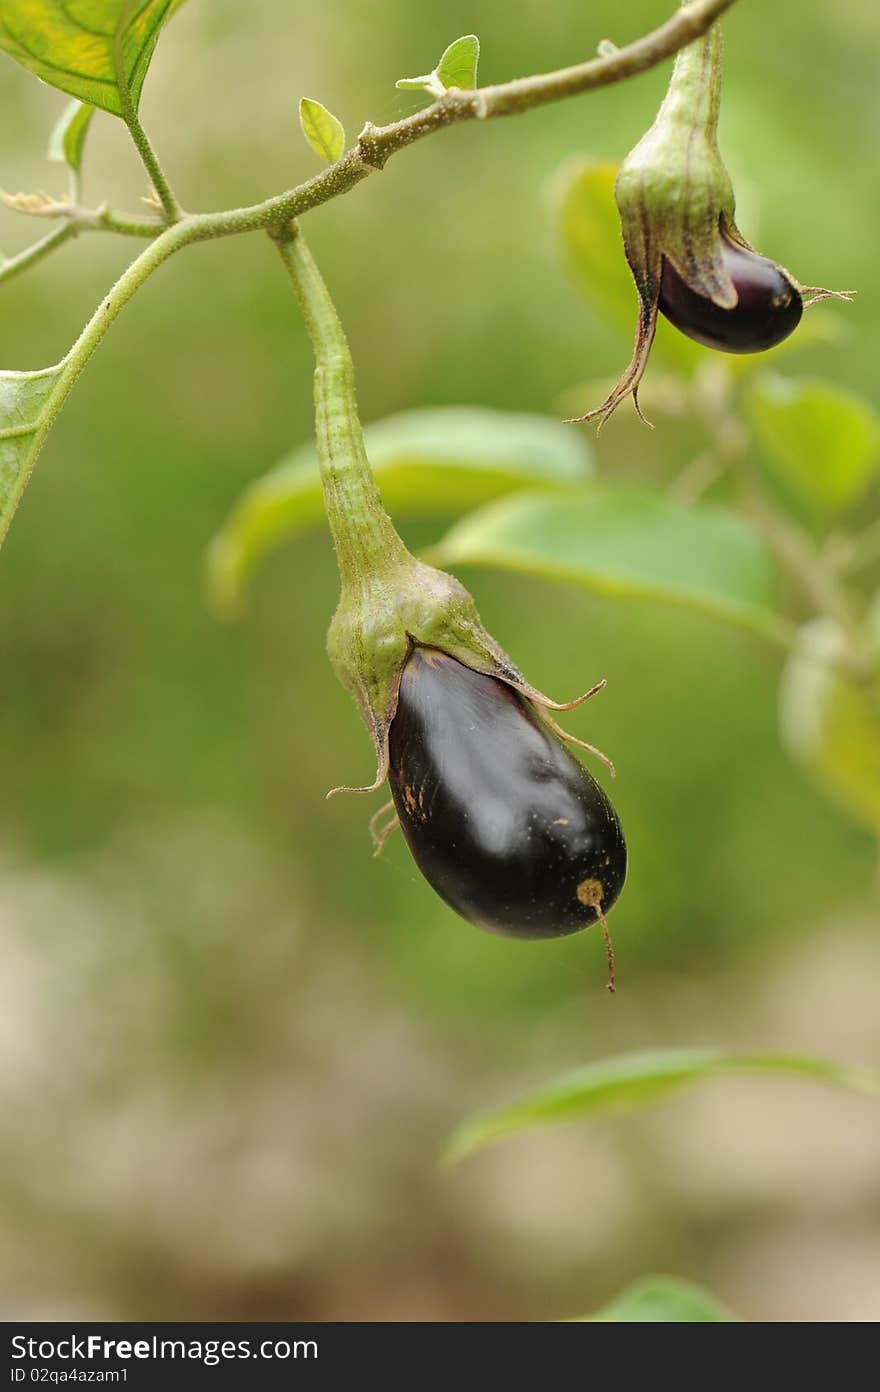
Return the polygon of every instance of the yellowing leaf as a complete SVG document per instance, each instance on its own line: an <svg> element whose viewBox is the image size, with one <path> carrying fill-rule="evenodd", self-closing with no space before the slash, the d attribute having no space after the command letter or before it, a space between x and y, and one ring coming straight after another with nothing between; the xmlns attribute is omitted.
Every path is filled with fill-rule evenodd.
<svg viewBox="0 0 880 1392"><path fill-rule="evenodd" d="M82 101L120 116L123 110L120 92L127 89L134 107L138 106L142 85L162 26L184 0L0 0L0 48L44 81Z"/></svg>

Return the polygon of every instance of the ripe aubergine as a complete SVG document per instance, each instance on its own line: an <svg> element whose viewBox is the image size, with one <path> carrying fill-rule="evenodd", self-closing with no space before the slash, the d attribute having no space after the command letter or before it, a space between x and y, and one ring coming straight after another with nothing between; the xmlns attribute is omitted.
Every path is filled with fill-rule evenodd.
<svg viewBox="0 0 880 1392"><path fill-rule="evenodd" d="M783 341L797 326L803 313L803 301L800 292L776 263L721 236L722 264L733 281L738 297L736 305L729 309L721 308L708 298L697 293L685 283L668 259L664 257L658 307L667 319L685 335L710 348L731 353L750 353L763 351Z"/></svg>
<svg viewBox="0 0 880 1392"><path fill-rule="evenodd" d="M602 789L521 694L498 679L474 671L441 651L415 646L402 673L397 711L390 729L390 787L402 830L418 867L438 894L463 917L488 931L523 938L559 937L583 929L610 910L622 889L626 872L626 847L617 814Z"/></svg>

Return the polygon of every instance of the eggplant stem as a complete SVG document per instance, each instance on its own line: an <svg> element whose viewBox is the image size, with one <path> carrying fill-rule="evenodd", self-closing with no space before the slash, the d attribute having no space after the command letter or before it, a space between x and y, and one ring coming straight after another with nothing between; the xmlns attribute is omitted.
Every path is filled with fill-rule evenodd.
<svg viewBox="0 0 880 1392"><path fill-rule="evenodd" d="M615 973L615 962L613 945L607 921L600 905L596 904L595 910L602 927L608 966L608 980L605 988L612 994L616 994Z"/></svg>

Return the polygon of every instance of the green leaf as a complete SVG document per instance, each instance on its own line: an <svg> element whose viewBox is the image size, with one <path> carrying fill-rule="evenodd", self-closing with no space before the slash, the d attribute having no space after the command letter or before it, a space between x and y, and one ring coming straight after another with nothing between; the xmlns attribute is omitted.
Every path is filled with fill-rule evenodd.
<svg viewBox="0 0 880 1392"><path fill-rule="evenodd" d="M441 57L436 69L436 74L440 82L446 89L457 88L468 90L477 87L477 76L480 51L480 42L476 35L470 34L461 37L448 46Z"/></svg>
<svg viewBox="0 0 880 1392"><path fill-rule="evenodd" d="M473 34L463 36L452 43L444 52L434 70L430 73L411 78L401 78L396 83L397 88L407 90L425 90L438 97L451 88L472 89L476 87L480 48L479 39Z"/></svg>
<svg viewBox="0 0 880 1392"><path fill-rule="evenodd" d="M345 149L345 132L342 123L320 102L307 98L301 98L299 112L301 128L306 139L314 151L329 164L335 163L342 155Z"/></svg>
<svg viewBox="0 0 880 1392"><path fill-rule="evenodd" d="M0 0L0 48L44 81L82 101L121 116L120 84L128 91L136 110L142 86L161 27L184 0Z"/></svg>
<svg viewBox="0 0 880 1392"><path fill-rule="evenodd" d="M541 494L504 499L466 518L453 527L433 553L441 564L471 563L495 566L545 579L575 584L612 596L654 599L699 610L787 643L787 626L773 608L775 570L768 548L746 520L716 506L685 507L641 488L589 485L566 497Z"/></svg>
<svg viewBox="0 0 880 1392"><path fill-rule="evenodd" d="M649 1276L630 1285L608 1304L593 1315L585 1317L585 1322L737 1322L737 1317L720 1304L709 1292L696 1285L678 1278L663 1276Z"/></svg>
<svg viewBox="0 0 880 1392"><path fill-rule="evenodd" d="M434 91L434 85L436 82L436 73L432 72L411 78L402 78L397 80L395 85L398 89L407 90L419 90Z"/></svg>
<svg viewBox="0 0 880 1392"><path fill-rule="evenodd" d="M29 477L41 440L41 428L46 422L51 406L49 399L63 367L63 363L43 370L28 372L0 371L0 545L6 536L16 507Z"/></svg>
<svg viewBox="0 0 880 1392"><path fill-rule="evenodd" d="M584 436L548 418L472 408L444 408L403 413L369 425L365 432L367 449L387 507L397 516L447 516L518 489L573 485L590 473L591 459ZM248 487L210 548L207 561L207 582L210 601L217 613L229 618L240 609L243 586L260 557L323 520L321 485L313 445L305 446L288 457L280 466Z"/></svg>
<svg viewBox="0 0 880 1392"><path fill-rule="evenodd" d="M791 756L801 765L820 789L857 823L880 837L880 664L872 677L857 678L843 666L848 648L847 639L833 620L818 619L802 628L797 649L786 665L780 689L780 722L783 741ZM880 607L878 603L876 644L880 655Z"/></svg>
<svg viewBox="0 0 880 1392"><path fill-rule="evenodd" d="M634 332L638 308L637 292L625 258L619 217L614 198L614 188L618 167L615 163L579 160L564 165L555 187L555 201L564 250L575 280L590 304L611 327L630 337Z"/></svg>
<svg viewBox="0 0 880 1392"><path fill-rule="evenodd" d="M834 516L857 502L880 466L880 418L870 403L853 392L822 380L791 380L775 375L763 375L753 380L747 395L747 411L768 470L794 502L803 505L811 516L821 521Z"/></svg>
<svg viewBox="0 0 880 1392"><path fill-rule="evenodd" d="M60 163L66 163L73 171L78 172L81 166L84 145L89 126L95 113L95 108L74 99L66 107L51 133L48 152L50 160Z"/></svg>
<svg viewBox="0 0 880 1392"><path fill-rule="evenodd" d="M836 1085L880 1098L880 1074L811 1056L774 1053L741 1054L699 1049L639 1051L606 1059L562 1075L515 1104L471 1118L454 1131L445 1148L444 1159L450 1164L509 1134L537 1126L595 1115L617 1106L639 1106L660 1100L684 1085L732 1074L766 1074L798 1077Z"/></svg>

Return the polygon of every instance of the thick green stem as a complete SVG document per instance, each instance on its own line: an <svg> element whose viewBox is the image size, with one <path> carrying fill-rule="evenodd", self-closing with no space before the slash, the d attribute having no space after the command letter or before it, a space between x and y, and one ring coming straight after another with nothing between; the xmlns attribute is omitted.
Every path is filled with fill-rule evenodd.
<svg viewBox="0 0 880 1392"><path fill-rule="evenodd" d="M343 589L359 585L372 574L409 556L385 510L367 456L356 404L353 363L345 334L322 276L299 230L291 229L275 239L299 301L315 354L314 392L317 448L326 510L334 542Z"/></svg>
<svg viewBox="0 0 880 1392"><path fill-rule="evenodd" d="M702 38L677 52L668 89L657 118L658 122L681 125L686 129L698 129L714 140L716 135L720 105L720 92L722 39L719 25L715 24Z"/></svg>
<svg viewBox="0 0 880 1392"><path fill-rule="evenodd" d="M18 254L0 262L0 281L8 280L30 268L75 235L76 228L67 223L53 229L39 240Z"/></svg>

